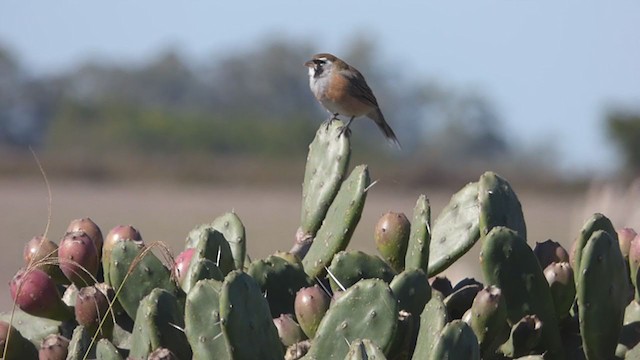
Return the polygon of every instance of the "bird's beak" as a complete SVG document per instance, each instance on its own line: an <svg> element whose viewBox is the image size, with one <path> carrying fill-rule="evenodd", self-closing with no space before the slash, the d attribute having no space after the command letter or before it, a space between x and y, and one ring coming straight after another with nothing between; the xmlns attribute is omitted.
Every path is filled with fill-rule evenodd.
<svg viewBox="0 0 640 360"><path fill-rule="evenodd" d="M306 62L305 61L304 66L309 67L314 67L315 65L313 61L311 60L310 60Z"/></svg>

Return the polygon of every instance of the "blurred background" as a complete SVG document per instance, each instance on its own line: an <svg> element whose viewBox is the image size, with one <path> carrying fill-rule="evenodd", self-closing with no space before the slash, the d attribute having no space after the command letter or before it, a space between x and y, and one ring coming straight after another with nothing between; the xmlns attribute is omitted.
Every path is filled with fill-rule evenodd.
<svg viewBox="0 0 640 360"><path fill-rule="evenodd" d="M389 210L411 213L419 193L429 196L436 215L454 192L489 169L507 178L520 197L528 224L531 244L551 238L569 246L584 220L595 211L611 216L616 227L640 227L640 138L640 3L635 1L589 4L574 2L413 2L406 4L328 1L311 4L297 1L216 3L200 1L180 5L147 0L132 2L118 0L106 3L14 1L0 2L0 225L4 249L0 256L6 281L21 264L20 253L25 241L46 231L49 238L58 242L71 219L90 216L106 233L117 224L133 224L148 242L163 241L177 254L189 229L234 209L247 226L249 251L254 258L289 248L299 221L302 179L307 147L319 125L328 117L310 94L305 63L315 52L332 52L363 72L403 146L402 152L388 147L372 121L356 121L352 127L352 164L369 163L372 177L379 180L370 195L352 247L373 251L373 226L380 215ZM469 254L466 268L449 276L476 272L477 252ZM50 194L30 148L36 153L50 184ZM9 304L5 294L0 305Z"/></svg>

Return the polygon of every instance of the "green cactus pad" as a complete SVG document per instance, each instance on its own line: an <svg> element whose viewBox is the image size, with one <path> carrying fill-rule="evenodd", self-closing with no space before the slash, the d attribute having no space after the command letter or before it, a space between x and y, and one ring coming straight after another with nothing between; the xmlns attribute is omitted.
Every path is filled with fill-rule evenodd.
<svg viewBox="0 0 640 360"><path fill-rule="evenodd" d="M607 231L600 230L593 232L582 251L578 280L577 301L579 310L580 328L584 352L588 359L610 359L614 356L620 333L622 328L628 290L625 265L617 240Z"/></svg>
<svg viewBox="0 0 640 360"><path fill-rule="evenodd" d="M484 239L480 257L481 266L485 281L489 285L495 285L501 289L506 303L508 320L514 324L526 315L536 314L544 324L542 340L550 358L555 359L563 359L563 352L557 320L553 301L547 281L532 250L522 238L514 230L499 226L492 229Z"/></svg>
<svg viewBox="0 0 640 360"><path fill-rule="evenodd" d="M388 285L380 279L366 279L360 281L345 291L331 306L321 321L306 358L319 360L324 359L343 359L349 351L349 344L358 339L370 339L385 352L389 351L393 341L397 325L398 310L397 303Z"/></svg>
<svg viewBox="0 0 640 360"><path fill-rule="evenodd" d="M220 281L224 280L224 276L220 270L213 261L204 258L196 259L198 258L193 258L190 264L184 279L181 285L182 290L187 294L188 294L191 288L199 281L205 279L214 279Z"/></svg>
<svg viewBox="0 0 640 360"><path fill-rule="evenodd" d="M361 251L342 251L335 255L328 269L333 276L329 276L331 288L334 292L342 290L341 285L346 289L362 279L378 278L383 280L389 284L396 274L390 266L383 260L377 256L367 254ZM335 282L336 278L340 285Z"/></svg>
<svg viewBox="0 0 640 360"><path fill-rule="evenodd" d="M93 334L89 333L84 326L80 325L74 329L68 348L67 360L81 360L87 358L94 358L94 352L90 348ZM88 357L84 356L88 354Z"/></svg>
<svg viewBox="0 0 640 360"><path fill-rule="evenodd" d="M195 250L191 262L197 261L197 259L204 258L211 260L219 269L224 276L235 269L235 261L229 243L226 239L224 234L210 226L205 225L198 227L190 232L187 242L191 244Z"/></svg>
<svg viewBox="0 0 640 360"><path fill-rule="evenodd" d="M471 308L475 296L483 289L483 285L477 282L473 279L468 279L470 283L454 287L453 292L444 298L444 303L451 320L461 319L466 311Z"/></svg>
<svg viewBox="0 0 640 360"><path fill-rule="evenodd" d="M96 348L96 360L121 360L123 359L121 355L116 348L111 342L106 339L102 339L97 342Z"/></svg>
<svg viewBox="0 0 640 360"><path fill-rule="evenodd" d="M478 192L479 184L474 182L468 184L458 192L452 196L451 200L435 220L432 230L428 266L428 276L431 277L443 271L463 255L477 242L480 237L479 219L480 217L480 205L478 197Z"/></svg>
<svg viewBox="0 0 640 360"><path fill-rule="evenodd" d="M27 360L38 359L38 351L35 344L31 342L21 334L21 333L16 327L11 325L8 321L3 321L0 325L0 357L4 354L6 349L6 356L2 359L9 360Z"/></svg>
<svg viewBox="0 0 640 360"><path fill-rule="evenodd" d="M135 318L140 301L151 292L154 288L161 288L175 294L177 291L177 286L171 278L169 269L149 250L142 258L137 258L143 249L131 241L120 241L113 246L110 259L111 263L109 267L110 271L110 278L117 293L118 300L127 314L133 319ZM135 261L135 265L127 277L127 274L131 266Z"/></svg>
<svg viewBox="0 0 640 360"><path fill-rule="evenodd" d="M44 338L51 334L59 333L65 330L61 328L67 324L60 321L31 315L17 308L16 307L13 318L11 320L11 312L4 313L0 314L0 321L3 321L7 323L12 323L13 327L21 333L26 338L36 345L39 346Z"/></svg>
<svg viewBox="0 0 640 360"><path fill-rule="evenodd" d="M327 127L324 123L318 130L313 141L309 146L303 186L301 221L300 229L305 236L314 237L321 225L333 200L340 189L341 182L346 174L350 156L350 142L348 136L339 136L341 129L344 125L340 120L334 120Z"/></svg>
<svg viewBox="0 0 640 360"><path fill-rule="evenodd" d="M232 359L231 351L224 336L222 334L222 329L220 323L220 308L219 304L222 282L210 279L197 281L187 296L185 308L185 332L192 349L194 359Z"/></svg>
<svg viewBox="0 0 640 360"><path fill-rule="evenodd" d="M431 298L431 288L426 275L423 270L419 269L408 269L394 277L390 284L393 293L399 303L399 309L410 313L417 318Z"/></svg>
<svg viewBox="0 0 640 360"><path fill-rule="evenodd" d="M290 314L294 313L294 303L297 291L301 288L311 286L312 282L308 277L301 265L293 265L280 257L272 255L265 259L254 261L249 267L247 273L255 279L268 302L272 318L276 318L282 314Z"/></svg>
<svg viewBox="0 0 640 360"><path fill-rule="evenodd" d="M386 360L385 354L375 343L368 339L358 339L350 344L349 350L344 360Z"/></svg>
<svg viewBox="0 0 640 360"><path fill-rule="evenodd" d="M163 289L155 289L141 301L136 316L134 329L131 336L131 346L129 358L136 360L145 360L149 354L159 347L163 347L169 349L179 358L190 359L192 355L191 350L184 332L184 322L183 315L180 311L177 299L173 294Z"/></svg>
<svg viewBox="0 0 640 360"><path fill-rule="evenodd" d="M480 232L481 236L486 236L491 229L496 226L502 226L507 227L515 231L526 241L526 226L521 205L517 196L507 181L495 173L488 171L483 174L479 180L479 185L478 194L480 202Z"/></svg>
<svg viewBox="0 0 640 360"><path fill-rule="evenodd" d="M610 220L605 216L599 213L595 213L592 217L587 220L583 226L574 244L572 258L572 269L574 269L574 277L577 291L580 284L578 278L583 249L587 242L595 231L602 230L608 232L617 242L617 233Z"/></svg>
<svg viewBox="0 0 640 360"><path fill-rule="evenodd" d="M427 359L432 352L436 342L438 340L440 333L447 323L448 321L448 315L441 296L438 292L434 292L430 300L425 306L420 316L420 327L415 348L412 359L414 360Z"/></svg>
<svg viewBox="0 0 640 360"><path fill-rule="evenodd" d="M220 296L220 312L222 331L228 342L234 359L282 359L285 355L276 329L273 323L267 301L262 294L260 288L254 279L246 273L237 270L228 274L223 283Z"/></svg>
<svg viewBox="0 0 640 360"><path fill-rule="evenodd" d="M218 217L211 223L211 227L223 234L229 245L232 255L234 261L235 269L242 269L243 267L246 254L246 241L245 228L239 217L233 212L228 212Z"/></svg>
<svg viewBox="0 0 640 360"><path fill-rule="evenodd" d="M480 351L477 339L472 329L464 322L460 320L455 320L445 325L435 343L429 358L434 360L449 359L457 359L480 360Z"/></svg>
<svg viewBox="0 0 640 360"><path fill-rule="evenodd" d="M509 338L500 348L500 351L509 358L518 357L530 354L538 345L540 341L541 335L544 325L535 315L527 315L512 326Z"/></svg>
<svg viewBox="0 0 640 360"><path fill-rule="evenodd" d="M420 195L416 203L411 224L411 230L408 247L405 258L405 269L422 269L426 273L428 272L429 250L431 238L431 210L429 201L425 195Z"/></svg>
<svg viewBox="0 0 640 360"><path fill-rule="evenodd" d="M312 278L321 277L325 271L325 267L329 265L334 255L346 248L360 219L366 198L366 190L370 183L369 173L366 165L358 165L344 182L326 214L325 219L317 233L309 250L302 262L306 273Z"/></svg>

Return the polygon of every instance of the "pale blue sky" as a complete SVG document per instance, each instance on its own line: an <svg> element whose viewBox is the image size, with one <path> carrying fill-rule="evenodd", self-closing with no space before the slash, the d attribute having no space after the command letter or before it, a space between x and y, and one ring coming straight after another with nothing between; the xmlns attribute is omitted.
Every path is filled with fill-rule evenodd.
<svg viewBox="0 0 640 360"><path fill-rule="evenodd" d="M319 45L318 51L340 53L355 33L366 34L376 39L384 63L401 66L416 76L434 79L457 88L483 91L496 105L515 144L524 147L553 144L561 158L560 167L574 172L613 168L619 161L613 147L606 139L603 120L606 106L618 103L640 107L640 1L442 1L436 2L308 1L197 1L175 2L150 0L94 2L88 1L5 1L0 2L0 41L7 43L32 70L42 73L64 69L90 56L139 61L169 45L176 45L190 55L203 56L236 48L245 49L273 34L284 34L296 39L309 40ZM306 70L301 67L301 76L306 76Z"/></svg>

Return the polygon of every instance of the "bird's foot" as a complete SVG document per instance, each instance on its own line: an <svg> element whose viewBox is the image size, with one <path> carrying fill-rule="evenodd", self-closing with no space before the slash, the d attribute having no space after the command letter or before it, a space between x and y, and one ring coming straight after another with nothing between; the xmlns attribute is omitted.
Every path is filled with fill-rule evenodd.
<svg viewBox="0 0 640 360"><path fill-rule="evenodd" d="M340 126L338 129L338 138L344 134L346 137L350 137L351 135L351 131L349 127L345 125L346 126Z"/></svg>
<svg viewBox="0 0 640 360"><path fill-rule="evenodd" d="M328 131L329 127L333 121L338 120L339 120L338 116L339 114L337 113L333 113L335 114L331 114L331 115L324 123L325 127L325 131Z"/></svg>

